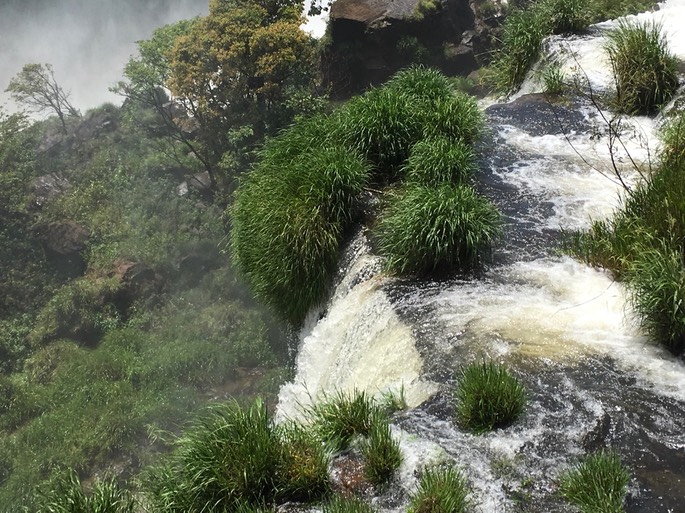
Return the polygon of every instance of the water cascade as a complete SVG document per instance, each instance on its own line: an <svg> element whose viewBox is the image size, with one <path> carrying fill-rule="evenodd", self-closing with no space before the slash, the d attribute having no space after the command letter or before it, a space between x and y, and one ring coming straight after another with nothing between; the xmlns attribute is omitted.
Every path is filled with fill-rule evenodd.
<svg viewBox="0 0 685 513"><path fill-rule="evenodd" d="M280 390L279 416L297 416L300 407L332 391L359 389L374 394L403 388L410 408L394 417L394 433L402 442L405 460L396 484L377 502L382 511L404 510L406 495L416 486L415 469L440 458L453 461L470 477L477 510L484 513L574 511L555 494L557 476L584 454L606 447L616 448L633 473L627 511L654 512L683 511L685 468L685 364L645 339L635 328L622 286L605 273L557 254L560 231L585 227L591 220L608 216L619 203L621 188L612 177L606 131L599 113L587 101L575 100L572 105L550 104L539 94L533 73L516 99L487 107L490 133L482 147L481 190L500 206L506 219L505 236L493 250L493 262L481 277L425 281L389 277L381 272L382 262L372 254L364 232L355 237L344 256L338 286L324 311L313 313L301 334L295 379ZM458 368L485 357L507 364L525 382L530 400L525 418L510 428L479 436L464 433L453 424L452 393ZM581 65L595 90L609 88L601 55L602 33L611 23L595 26L589 36L549 39L547 59L564 59L569 73ZM624 121L622 134L632 159L645 163L654 156L656 119L630 118ZM670 41L678 40L678 23L685 27L685 1L668 2L652 16L665 20ZM617 154L625 177L632 178L627 154ZM685 59L685 37L671 48Z"/></svg>

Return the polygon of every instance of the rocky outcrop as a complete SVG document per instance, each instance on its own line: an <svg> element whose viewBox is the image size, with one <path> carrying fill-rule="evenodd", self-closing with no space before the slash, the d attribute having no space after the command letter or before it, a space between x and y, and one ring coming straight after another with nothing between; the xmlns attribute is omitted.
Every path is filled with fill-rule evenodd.
<svg viewBox="0 0 685 513"><path fill-rule="evenodd" d="M123 317L131 305L138 300L146 300L154 296L162 290L164 286L164 281L161 276L148 266L141 262L130 260L119 260L114 263L114 268L111 275L119 279L119 286L115 302Z"/></svg>
<svg viewBox="0 0 685 513"><path fill-rule="evenodd" d="M34 229L34 233L43 246L48 259L62 271L68 275L75 276L82 274L85 269L85 262L82 255L90 235L89 230L82 225L73 221L62 221L37 225Z"/></svg>
<svg viewBox="0 0 685 513"><path fill-rule="evenodd" d="M499 26L499 3L492 3L493 8L482 10L480 1L459 0L337 0L332 4L328 29L329 43L326 48L322 61L324 80L330 88L333 97L341 99L360 92L372 85L380 84L398 70L411 64L422 64L438 68L448 75L467 75L481 66L489 48L492 28Z"/></svg>
<svg viewBox="0 0 685 513"><path fill-rule="evenodd" d="M54 173L44 175L40 176L35 179L31 186L31 191L27 207L27 211L34 211L41 210L46 204L60 196L69 189L70 185L66 179Z"/></svg>

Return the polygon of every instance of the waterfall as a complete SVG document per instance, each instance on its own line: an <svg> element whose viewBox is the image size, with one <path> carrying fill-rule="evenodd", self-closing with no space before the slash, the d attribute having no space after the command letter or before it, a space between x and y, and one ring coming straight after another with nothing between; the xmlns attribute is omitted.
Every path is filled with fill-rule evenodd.
<svg viewBox="0 0 685 513"><path fill-rule="evenodd" d="M503 210L506 236L493 248L493 262L482 277L431 281L394 278L382 273L382 260L372 254L363 232L348 247L338 286L325 310L313 314L302 331L294 381L281 388L279 416L297 416L299 408L332 391L359 389L375 395L404 387L410 409L393 417L394 433L400 440L406 458L395 486L404 498L416 485L415 471L428 462L444 459L457 463L472 484L477 510L482 513L567 511L555 493L557 477L583 454L605 447L617 448L633 474L627 511L682 511L682 481L685 477L685 364L644 338L626 304L626 291L606 273L555 253L561 231L587 228L592 220L606 218L618 207L622 195L610 165L606 129L597 110L587 102L551 106L535 94L541 89L532 72L521 93L506 103L490 105L486 110L491 131L482 148L481 190ZM505 363L525 382L530 402L524 419L512 427L479 436L465 433L453 424L452 393L458 368L486 357ZM595 91L609 88L608 67L602 56L603 33L614 21L594 26L589 36L547 39L547 58L560 60L568 74L581 67ZM657 150L658 119L626 118L622 132L627 152L614 153L625 179L634 180L628 156L647 166ZM673 51L685 59L685 38L680 32L685 20L685 0L674 0L662 5L660 11L638 15L663 21ZM385 507L381 497L380 509L397 510L391 500ZM524 509L516 509L516 501L523 501Z"/></svg>

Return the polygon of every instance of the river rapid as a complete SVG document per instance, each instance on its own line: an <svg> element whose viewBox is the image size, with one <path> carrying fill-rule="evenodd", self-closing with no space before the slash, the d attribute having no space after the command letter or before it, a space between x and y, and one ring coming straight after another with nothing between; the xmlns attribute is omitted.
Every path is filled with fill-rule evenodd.
<svg viewBox="0 0 685 513"><path fill-rule="evenodd" d="M612 114L598 111L586 97L552 104L539 92L541 88L534 71L519 93L508 101L483 101L490 132L481 145L480 189L503 210L506 233L493 249L492 262L480 277L424 281L394 278L382 273L382 260L373 254L364 231L353 237L342 260L338 284L327 306L311 315L300 335L295 379L280 390L278 416L297 417L302 407L335 390L364 390L373 394L403 389L409 408L393 418L394 435L400 440L405 457L399 476L388 492L375 500L382 511L402 511L417 483L416 474L422 466L439 461L452 461L469 477L477 512L575 512L556 493L558 476L582 456L606 447L616 449L632 472L627 512L685 512L685 364L650 342L638 331L622 286L605 273L559 254L559 241L563 231L587 228L592 220L608 217L619 204L622 190L610 164L606 119ZM525 383L530 401L524 418L511 427L480 436L467 434L454 425L452 396L459 367L488 357L505 364ZM545 59L560 62L568 77L575 73L596 93L612 87L602 49L604 31L616 22L594 25L587 36L548 39ZM658 152L658 119L625 118L620 132L627 149L613 151L625 181L637 179L629 159L648 167ZM685 60L685 1L664 3L658 12L638 16L663 20L673 51Z"/></svg>

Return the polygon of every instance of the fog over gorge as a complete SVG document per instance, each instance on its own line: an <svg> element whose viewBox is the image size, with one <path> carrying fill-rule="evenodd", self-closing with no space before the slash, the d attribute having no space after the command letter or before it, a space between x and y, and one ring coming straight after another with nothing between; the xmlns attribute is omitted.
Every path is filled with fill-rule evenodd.
<svg viewBox="0 0 685 513"><path fill-rule="evenodd" d="M208 14L208 0L0 0L0 106L11 111L17 109L5 91L11 78L17 74L25 63L49 63L53 65L57 81L66 90L71 92L71 102L82 111L109 101L118 103L122 100L108 89L122 77L123 66L136 50L135 42L149 37L155 28L181 19Z"/></svg>

